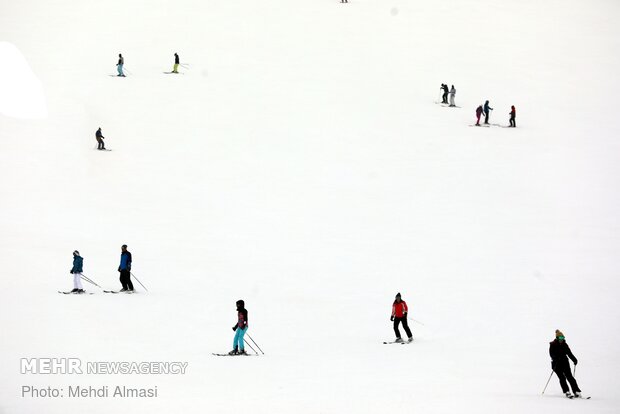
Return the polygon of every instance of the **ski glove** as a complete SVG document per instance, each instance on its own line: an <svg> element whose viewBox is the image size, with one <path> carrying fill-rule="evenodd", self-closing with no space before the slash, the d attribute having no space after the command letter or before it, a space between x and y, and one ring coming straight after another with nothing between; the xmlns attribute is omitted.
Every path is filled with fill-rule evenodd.
<svg viewBox="0 0 620 414"><path fill-rule="evenodd" d="M232 327L232 330L235 331L237 331L235 330L239 327L236 325Z"/></svg>
<svg viewBox="0 0 620 414"><path fill-rule="evenodd" d="M394 317L393 314L390 318L390 321L394 321Z"/></svg>

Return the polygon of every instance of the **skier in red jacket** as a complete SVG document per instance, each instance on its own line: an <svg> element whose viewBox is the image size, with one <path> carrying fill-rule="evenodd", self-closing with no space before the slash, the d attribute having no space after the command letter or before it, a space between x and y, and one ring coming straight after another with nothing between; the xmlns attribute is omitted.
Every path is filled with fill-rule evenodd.
<svg viewBox="0 0 620 414"><path fill-rule="evenodd" d="M401 294L397 293L395 300L392 307L392 314L390 320L394 322L394 329L396 336L395 342L403 342L398 326L402 322L403 327L408 337L408 342L413 341L413 337L411 331L408 326L407 320L408 308L406 302L401 299Z"/></svg>

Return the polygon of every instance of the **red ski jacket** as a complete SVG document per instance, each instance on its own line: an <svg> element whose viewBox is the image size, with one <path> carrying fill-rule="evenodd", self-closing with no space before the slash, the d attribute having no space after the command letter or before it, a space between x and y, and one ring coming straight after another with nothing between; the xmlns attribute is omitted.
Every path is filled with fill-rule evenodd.
<svg viewBox="0 0 620 414"><path fill-rule="evenodd" d="M392 311L392 316L399 318L403 318L405 313L408 313L408 308L406 302L401 300L400 304L395 301L393 304Z"/></svg>

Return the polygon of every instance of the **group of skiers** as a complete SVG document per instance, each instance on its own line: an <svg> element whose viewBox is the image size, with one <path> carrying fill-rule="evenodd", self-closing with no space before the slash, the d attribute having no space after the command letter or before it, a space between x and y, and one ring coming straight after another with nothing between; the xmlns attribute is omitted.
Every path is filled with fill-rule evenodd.
<svg viewBox="0 0 620 414"><path fill-rule="evenodd" d="M125 75L123 70L124 64L124 58L121 53L119 53L118 57L117 66L116 64L118 74L116 76L120 77L124 77L127 75ZM179 73L178 68L180 64L180 59L178 54L174 52L174 61L173 70L169 73Z"/></svg>
<svg viewBox="0 0 620 414"><path fill-rule="evenodd" d="M455 101L456 90L454 84L449 89L447 84L441 83L440 89L442 92L442 99L441 103L446 104L450 107L456 107ZM485 115L484 122L485 125L489 125L489 120L490 112L494 109L489 106L489 100L486 100L484 104L477 107L476 112L476 122L475 126L480 126L480 119L483 113ZM510 118L509 119L510 127L516 127L516 110L513 104L509 113ZM448 103L448 96L450 100Z"/></svg>
<svg viewBox="0 0 620 414"><path fill-rule="evenodd" d="M456 90L454 85L452 85L450 89L448 89L448 85L442 83L440 87L440 88L443 92L442 99L442 104L448 104L450 108L451 107L455 107L455 100ZM450 102L448 102L448 95L450 99Z"/></svg>
<svg viewBox="0 0 620 414"><path fill-rule="evenodd" d="M490 111L494 110L489 106L489 100L486 100L483 105L479 105L476 111L476 122L475 126L480 126L480 119L482 114L485 114L484 124L487 125L489 124L489 119ZM509 127L516 127L516 110L513 104L509 113L510 118L509 119L509 123L510 123Z"/></svg>
<svg viewBox="0 0 620 414"><path fill-rule="evenodd" d="M132 254L127 249L127 245L123 244L121 250L120 263L118 267L118 271L120 274L120 280L122 288L119 292L134 293L134 288L131 279ZM77 249L73 253L73 265L69 273L73 275L74 288L69 293L81 294L86 293L82 286L83 270L83 263L84 261Z"/></svg>

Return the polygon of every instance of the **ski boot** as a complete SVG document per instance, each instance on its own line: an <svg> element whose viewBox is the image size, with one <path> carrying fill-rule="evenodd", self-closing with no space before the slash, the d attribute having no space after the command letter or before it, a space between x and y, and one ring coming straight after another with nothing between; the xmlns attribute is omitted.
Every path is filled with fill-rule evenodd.
<svg viewBox="0 0 620 414"><path fill-rule="evenodd" d="M246 356L248 355L246 351L244 350L242 350L238 352L238 355L242 355Z"/></svg>
<svg viewBox="0 0 620 414"><path fill-rule="evenodd" d="M408 338L408 342L412 342L413 340L413 336L412 336Z"/></svg>
<svg viewBox="0 0 620 414"><path fill-rule="evenodd" d="M572 394L568 391L566 393L565 391L565 396L570 399L574 398Z"/></svg>
<svg viewBox="0 0 620 414"><path fill-rule="evenodd" d="M118 292L126 292L128 289L127 288L123 288Z"/></svg>
<svg viewBox="0 0 620 414"><path fill-rule="evenodd" d="M71 290L70 293L78 293L78 289L76 288L75 288Z"/></svg>
<svg viewBox="0 0 620 414"><path fill-rule="evenodd" d="M402 343L404 342L402 338L400 337L398 337L394 342L398 343Z"/></svg>
<svg viewBox="0 0 620 414"><path fill-rule="evenodd" d="M238 355L239 353L236 347L233 350L228 353L228 355Z"/></svg>
<svg viewBox="0 0 620 414"><path fill-rule="evenodd" d="M574 394L574 398L582 398L581 392L575 392Z"/></svg>

